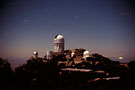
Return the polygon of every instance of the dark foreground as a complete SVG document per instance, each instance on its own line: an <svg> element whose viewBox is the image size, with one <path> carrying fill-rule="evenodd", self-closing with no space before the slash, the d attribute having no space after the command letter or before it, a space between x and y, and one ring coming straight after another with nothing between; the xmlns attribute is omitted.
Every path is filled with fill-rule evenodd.
<svg viewBox="0 0 135 90"><path fill-rule="evenodd" d="M36 60L36 59L29 60L24 64L16 68L15 71L12 71L9 63L1 58L0 61L0 90L20 90L35 89L39 90L41 89L48 90L52 89L53 90L135 90L135 62L132 62L128 63L128 67L122 66L117 62L113 62L108 60L104 60L104 62L98 62L100 63L96 65L92 63L87 62L83 62L79 64L75 64L73 63L67 66L64 63L59 65L57 60L46 61L40 58ZM62 71L62 68L77 68L81 69L85 68L94 70L91 72L71 71ZM113 79L107 80L104 78L108 78L109 77L121 77L118 79ZM101 70L105 72L106 73L96 73L93 71L98 71L96 70Z"/></svg>

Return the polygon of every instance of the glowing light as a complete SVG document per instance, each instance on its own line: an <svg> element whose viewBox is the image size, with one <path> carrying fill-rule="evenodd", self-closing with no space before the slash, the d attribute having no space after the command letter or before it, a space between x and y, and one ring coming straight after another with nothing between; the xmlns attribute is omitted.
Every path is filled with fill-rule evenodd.
<svg viewBox="0 0 135 90"><path fill-rule="evenodd" d="M75 16L76 19L78 19L78 16Z"/></svg>
<svg viewBox="0 0 135 90"><path fill-rule="evenodd" d="M119 57L120 60L124 59L122 58L124 57Z"/></svg>
<svg viewBox="0 0 135 90"><path fill-rule="evenodd" d="M27 23L27 20L25 18L24 23Z"/></svg>
<svg viewBox="0 0 135 90"><path fill-rule="evenodd" d="M33 55L37 54L37 52L32 52L35 54Z"/></svg>

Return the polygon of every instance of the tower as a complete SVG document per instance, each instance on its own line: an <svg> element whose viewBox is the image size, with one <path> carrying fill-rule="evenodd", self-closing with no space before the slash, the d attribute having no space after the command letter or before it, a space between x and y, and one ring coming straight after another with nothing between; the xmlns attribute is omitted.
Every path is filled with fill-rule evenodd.
<svg viewBox="0 0 135 90"><path fill-rule="evenodd" d="M64 37L61 35L56 35L54 39L54 52L63 52L64 50Z"/></svg>

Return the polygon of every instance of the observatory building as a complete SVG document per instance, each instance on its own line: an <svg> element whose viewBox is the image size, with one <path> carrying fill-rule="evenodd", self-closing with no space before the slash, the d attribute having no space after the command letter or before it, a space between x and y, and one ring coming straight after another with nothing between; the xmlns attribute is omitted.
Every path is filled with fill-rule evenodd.
<svg viewBox="0 0 135 90"><path fill-rule="evenodd" d="M90 55L89 51L84 51L83 56L83 57L85 60L90 57Z"/></svg>
<svg viewBox="0 0 135 90"><path fill-rule="evenodd" d="M46 59L49 60L51 60L53 57L53 52L51 51L47 51Z"/></svg>
<svg viewBox="0 0 135 90"><path fill-rule="evenodd" d="M74 57L75 55L75 53L73 51L71 54L71 57Z"/></svg>
<svg viewBox="0 0 135 90"><path fill-rule="evenodd" d="M64 50L64 37L61 35L56 35L54 39L54 52L63 52Z"/></svg>
<svg viewBox="0 0 135 90"><path fill-rule="evenodd" d="M38 52L33 52L34 58L37 59L38 57Z"/></svg>

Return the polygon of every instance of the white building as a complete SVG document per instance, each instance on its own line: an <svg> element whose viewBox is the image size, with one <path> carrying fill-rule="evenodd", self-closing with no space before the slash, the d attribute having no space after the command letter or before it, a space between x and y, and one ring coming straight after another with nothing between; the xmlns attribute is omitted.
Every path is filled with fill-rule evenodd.
<svg viewBox="0 0 135 90"><path fill-rule="evenodd" d="M56 35L54 39L54 52L63 52L64 50L64 37L61 35Z"/></svg>
<svg viewBox="0 0 135 90"><path fill-rule="evenodd" d="M83 56L83 58L86 60L89 56L90 58L90 54L89 51L84 51Z"/></svg>
<svg viewBox="0 0 135 90"><path fill-rule="evenodd" d="M51 51L47 51L46 59L51 60L53 57L53 52Z"/></svg>
<svg viewBox="0 0 135 90"><path fill-rule="evenodd" d="M37 59L38 57L38 52L33 52L34 58Z"/></svg>
<svg viewBox="0 0 135 90"><path fill-rule="evenodd" d="M71 54L71 57L74 57L75 53L73 51Z"/></svg>

